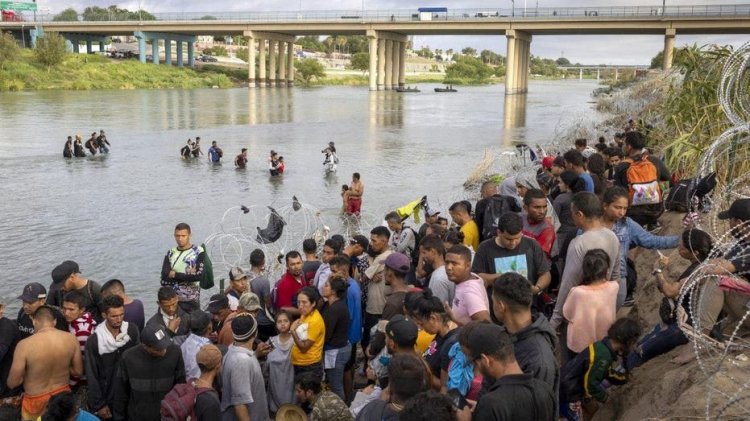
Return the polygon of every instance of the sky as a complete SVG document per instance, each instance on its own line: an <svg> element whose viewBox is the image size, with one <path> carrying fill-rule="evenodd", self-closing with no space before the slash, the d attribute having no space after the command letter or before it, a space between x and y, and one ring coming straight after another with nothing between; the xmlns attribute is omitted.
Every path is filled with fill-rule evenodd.
<svg viewBox="0 0 750 421"><path fill-rule="evenodd" d="M477 9L494 10L511 8L511 0L303 0L296 1L264 0L129 0L120 2L103 0L36 0L41 11L58 12L71 6L80 12L87 6L105 7L116 3L119 7L134 10L140 7L152 13L187 12L205 12L209 14L238 11L352 10L379 10L390 11L432 6L453 9ZM595 64L628 65L649 64L652 57L663 49L664 37L649 35L605 36L589 35L585 36L538 36L534 38L531 47L531 54L547 58L567 57L572 63ZM661 7L663 1L667 6L710 5L724 4L728 5L747 4L746 0L515 0L516 13L520 13L525 4L528 9L536 7L567 7L646 6ZM461 50L466 46L479 50L488 49L504 55L506 51L506 42L504 36L415 36L413 42L415 47L427 46L434 48ZM750 41L750 35L704 36L681 36L678 32L675 45L731 44L738 46Z"/></svg>

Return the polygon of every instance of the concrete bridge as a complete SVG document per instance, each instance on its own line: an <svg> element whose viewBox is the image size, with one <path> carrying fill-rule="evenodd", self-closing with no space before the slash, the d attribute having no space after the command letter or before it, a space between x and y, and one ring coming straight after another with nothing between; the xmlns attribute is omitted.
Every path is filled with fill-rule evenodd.
<svg viewBox="0 0 750 421"><path fill-rule="evenodd" d="M177 43L178 65L182 65L183 41L188 47L188 65L194 64L193 48L197 35L241 35L247 37L249 48L249 86L287 86L294 83L293 44L298 35L366 35L369 39L370 64L369 83L370 90L388 90L404 85L405 49L408 35L504 35L507 40L507 57L506 94L527 93L530 45L534 36L585 35L664 35L664 70L671 67L676 34L750 34L750 4L731 5L608 7L597 6L570 8L501 9L497 8L461 9L430 8L414 10L382 11L347 10L335 11L196 13L157 14L154 21L95 21L53 22L51 16L36 16L36 22L0 22L0 30L34 30L30 32L32 39L44 31L59 32L68 39L98 41L107 36L134 35L139 39L140 59L145 62L146 41L151 40L153 61L158 64L159 40L163 40L170 64L172 41ZM266 75L266 59L269 63Z"/></svg>
<svg viewBox="0 0 750 421"><path fill-rule="evenodd" d="M649 65L617 65L615 66L558 66L557 68L566 72L578 70L579 74L579 79L582 80L584 71L596 71L596 80L600 80L602 72L614 72L614 81L618 80L620 71L631 71L637 73L639 71L648 71L650 67Z"/></svg>

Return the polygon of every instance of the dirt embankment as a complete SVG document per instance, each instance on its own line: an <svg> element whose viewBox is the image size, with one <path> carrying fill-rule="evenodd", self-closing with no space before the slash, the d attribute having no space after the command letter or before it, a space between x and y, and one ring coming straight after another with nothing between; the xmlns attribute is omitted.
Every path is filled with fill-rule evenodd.
<svg viewBox="0 0 750 421"><path fill-rule="evenodd" d="M717 419L723 408L729 406L720 419L750 419L750 403L743 401L738 404L728 405L743 384L750 382L750 363L735 355L722 360L717 356L705 356L684 365L675 364L672 359L686 349L679 347L672 351L649 361L632 372L631 380L627 385L610 389L610 400L595 413L594 421L625 420L684 420L707 419ZM650 250L640 250L635 261L639 276L634 307L621 309L619 316L627 315L639 320L645 332L649 332L660 320L658 311L662 296L651 273L659 254ZM662 218L663 229L660 235L679 235L683 232L682 221L683 214L668 212ZM670 266L664 273L670 279L677 279L689 264L678 255L677 249L663 252L670 258ZM684 346L693 352L693 343ZM749 394L744 391L738 395L747 398ZM707 374L715 373L709 378Z"/></svg>

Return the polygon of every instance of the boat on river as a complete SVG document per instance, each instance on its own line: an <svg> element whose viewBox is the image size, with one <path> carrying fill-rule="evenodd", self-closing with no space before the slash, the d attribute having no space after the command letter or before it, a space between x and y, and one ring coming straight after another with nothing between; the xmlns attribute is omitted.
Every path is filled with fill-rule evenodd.
<svg viewBox="0 0 750 421"><path fill-rule="evenodd" d="M448 85L443 88L434 88L434 91L440 93L451 93L456 92L458 91L451 86L453 85Z"/></svg>
<svg viewBox="0 0 750 421"><path fill-rule="evenodd" d="M408 87L406 88L396 88L395 91L401 93L417 93L421 92L417 87L411 88L413 87Z"/></svg>

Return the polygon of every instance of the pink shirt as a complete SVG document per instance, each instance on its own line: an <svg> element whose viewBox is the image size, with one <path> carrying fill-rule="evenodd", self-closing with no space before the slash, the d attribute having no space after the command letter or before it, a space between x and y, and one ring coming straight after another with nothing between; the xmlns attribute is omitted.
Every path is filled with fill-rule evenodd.
<svg viewBox="0 0 750 421"><path fill-rule="evenodd" d="M489 311L489 302L483 281L472 273L472 278L468 280L456 285L454 298L452 308L453 315L456 322L462 325L472 322L471 316L482 311Z"/></svg>
<svg viewBox="0 0 750 421"><path fill-rule="evenodd" d="M596 285L580 285L572 288L563 306L563 316L568 321L567 332L567 347L572 351L577 353L581 352L591 344L604 338L609 328L616 319L616 304L619 285L617 281L609 281Z"/></svg>

